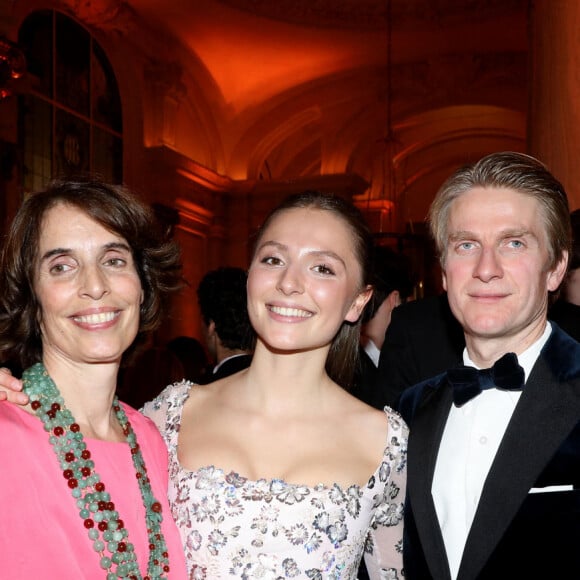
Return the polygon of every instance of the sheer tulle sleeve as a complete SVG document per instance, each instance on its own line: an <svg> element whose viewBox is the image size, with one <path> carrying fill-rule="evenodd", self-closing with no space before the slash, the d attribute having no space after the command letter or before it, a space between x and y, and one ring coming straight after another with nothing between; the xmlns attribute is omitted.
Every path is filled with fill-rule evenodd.
<svg viewBox="0 0 580 580"><path fill-rule="evenodd" d="M174 433L178 432L181 415L183 405L188 396L193 383L187 381L183 381L168 386L154 399L144 405L140 411L147 417L152 420L161 434L167 446L169 447L170 439Z"/></svg>
<svg viewBox="0 0 580 580"><path fill-rule="evenodd" d="M403 532L403 515L406 485L406 480L408 428L402 418L396 413L386 408L389 418L389 442L387 450L388 460L383 465L379 478L386 482L382 494L378 494L374 498L376 508L373 515L365 549L365 563L371 580L398 580L403 578L403 563L402 554Z"/></svg>

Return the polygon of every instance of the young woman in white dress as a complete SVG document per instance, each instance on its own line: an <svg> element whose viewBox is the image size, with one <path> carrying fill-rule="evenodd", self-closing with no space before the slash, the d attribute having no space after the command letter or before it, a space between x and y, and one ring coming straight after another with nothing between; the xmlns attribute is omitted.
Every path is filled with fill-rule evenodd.
<svg viewBox="0 0 580 580"><path fill-rule="evenodd" d="M170 450L170 503L184 543L191 578L282 578L355 579L363 554L371 578L401 578L402 515L405 491L407 430L401 418L391 410L376 411L345 391L356 361L361 314L372 293L368 268L372 239L357 208L337 197L308 192L291 197L271 213L258 234L248 276L248 311L258 339L250 368L204 387L185 382L170 386L154 401L145 406L144 412L156 422Z"/></svg>

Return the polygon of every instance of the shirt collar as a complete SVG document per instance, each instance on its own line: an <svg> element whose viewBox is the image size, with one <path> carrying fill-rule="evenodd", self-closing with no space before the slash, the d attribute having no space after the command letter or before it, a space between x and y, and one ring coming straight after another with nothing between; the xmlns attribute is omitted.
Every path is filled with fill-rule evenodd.
<svg viewBox="0 0 580 580"><path fill-rule="evenodd" d="M364 346L364 349L366 353L372 361L377 368L379 364L380 351L372 340L368 339Z"/></svg>
<svg viewBox="0 0 580 580"><path fill-rule="evenodd" d="M526 382L536 361L542 349L550 336L552 331L552 327L549 321L547 321L545 329L542 335L522 353L518 355L518 361L524 370L525 375ZM465 347L464 349L463 354L463 359L464 365L472 367L479 368L470 358Z"/></svg>

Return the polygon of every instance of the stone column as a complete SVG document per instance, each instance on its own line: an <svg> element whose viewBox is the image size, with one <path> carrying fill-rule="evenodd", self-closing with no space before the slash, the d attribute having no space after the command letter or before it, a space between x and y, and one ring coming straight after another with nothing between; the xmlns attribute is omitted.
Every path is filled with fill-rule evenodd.
<svg viewBox="0 0 580 580"><path fill-rule="evenodd" d="M530 64L528 130L528 152L546 163L552 172L563 184L568 194L571 210L580 207L580 33L580 2L576 0L533 0L530 4Z"/></svg>

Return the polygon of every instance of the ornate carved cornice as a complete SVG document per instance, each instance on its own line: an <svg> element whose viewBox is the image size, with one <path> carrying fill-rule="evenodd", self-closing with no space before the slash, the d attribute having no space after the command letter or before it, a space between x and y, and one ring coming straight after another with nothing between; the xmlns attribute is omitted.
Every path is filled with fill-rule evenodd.
<svg viewBox="0 0 580 580"><path fill-rule="evenodd" d="M392 70L392 94L396 109L398 109L397 103L416 98L421 98L425 105L434 103L441 99L453 102L459 97L469 100L470 96L480 99L485 88L497 92L498 77L502 79L502 88L526 89L527 53L518 51L501 52L449 54L435 57L425 61L395 65Z"/></svg>
<svg viewBox="0 0 580 580"><path fill-rule="evenodd" d="M176 62L165 62L149 60L144 69L145 79L148 85L155 88L155 92L179 101L186 95L186 88L183 80L183 67Z"/></svg>
<svg viewBox="0 0 580 580"><path fill-rule="evenodd" d="M375 29L385 28L387 19L387 3L374 0L230 0L219 0L223 3L239 10L255 15L302 26L322 28Z"/></svg>
<svg viewBox="0 0 580 580"><path fill-rule="evenodd" d="M127 33L135 28L136 15L133 9L128 3L123 0L65 0L75 16L88 25L96 29L106 32L114 32Z"/></svg>
<svg viewBox="0 0 580 580"><path fill-rule="evenodd" d="M387 1L368 0L219 0L221 3L251 14L293 24L320 28L383 29L387 24ZM462 19L467 20L497 16L526 10L529 0L392 0L391 12L394 26L413 21L427 21L440 22L452 19Z"/></svg>

